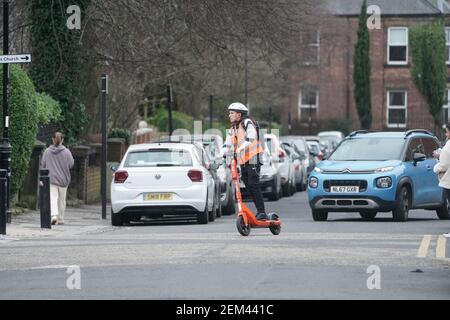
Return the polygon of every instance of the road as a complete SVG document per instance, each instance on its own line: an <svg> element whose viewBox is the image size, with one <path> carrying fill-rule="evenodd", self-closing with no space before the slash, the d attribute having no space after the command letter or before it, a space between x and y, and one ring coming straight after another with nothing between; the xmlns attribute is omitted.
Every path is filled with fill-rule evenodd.
<svg viewBox="0 0 450 320"><path fill-rule="evenodd" d="M316 222L312 220L305 192L275 202L267 202L268 209L279 213L283 223L281 235L275 236L266 229L253 229L249 237L241 237L236 230L234 216L223 217L207 225L198 225L192 221L179 220L156 222L152 221L119 228L109 228L79 235L25 239L0 243L0 299L259 299L263 300L286 299L450 299L449 259L450 253L441 234L450 230L450 222L437 220L435 212L420 210L410 212L410 221L404 223L392 222L390 214L381 214L372 222L362 221L357 213L331 213L327 222ZM79 266L74 269L68 271L67 266Z"/></svg>

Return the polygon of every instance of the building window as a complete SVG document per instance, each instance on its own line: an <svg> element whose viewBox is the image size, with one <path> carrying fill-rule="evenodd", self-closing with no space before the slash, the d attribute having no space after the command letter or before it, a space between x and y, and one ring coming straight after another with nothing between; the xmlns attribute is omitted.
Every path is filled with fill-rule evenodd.
<svg viewBox="0 0 450 320"><path fill-rule="evenodd" d="M447 65L450 65L450 27L446 27L445 29L446 47L446 61Z"/></svg>
<svg viewBox="0 0 450 320"><path fill-rule="evenodd" d="M400 27L394 27L388 29L388 64L397 65L406 65L408 62L408 28Z"/></svg>
<svg viewBox="0 0 450 320"><path fill-rule="evenodd" d="M302 53L303 53L303 65L315 65L319 64L320 60L320 33L318 29L313 31L306 32L302 37L302 45L304 49Z"/></svg>
<svg viewBox="0 0 450 320"><path fill-rule="evenodd" d="M406 128L407 118L407 92L405 91L395 90L397 91L392 90L387 92L387 124L388 128Z"/></svg>
<svg viewBox="0 0 450 320"><path fill-rule="evenodd" d="M299 118L301 122L314 122L317 120L318 114L319 93L317 89L313 89L309 88L310 89L302 89L299 96Z"/></svg>
<svg viewBox="0 0 450 320"><path fill-rule="evenodd" d="M443 107L443 123L445 124L449 123L449 109L450 101L449 103L450 93L450 89L449 89L445 90L444 104Z"/></svg>

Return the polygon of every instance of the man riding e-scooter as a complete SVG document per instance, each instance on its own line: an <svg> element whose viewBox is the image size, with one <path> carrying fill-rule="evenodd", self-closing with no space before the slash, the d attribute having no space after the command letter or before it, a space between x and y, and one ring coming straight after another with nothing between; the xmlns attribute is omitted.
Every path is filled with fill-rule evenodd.
<svg viewBox="0 0 450 320"><path fill-rule="evenodd" d="M257 210L256 220L267 220L269 219L266 213L262 194L260 187L261 154L263 153L263 148L258 136L256 125L248 115L248 108L241 103L232 103L228 108L231 127L229 131L225 142L218 157L221 158L229 152L235 143L237 147L236 152L237 160L241 169L241 177L252 198Z"/></svg>

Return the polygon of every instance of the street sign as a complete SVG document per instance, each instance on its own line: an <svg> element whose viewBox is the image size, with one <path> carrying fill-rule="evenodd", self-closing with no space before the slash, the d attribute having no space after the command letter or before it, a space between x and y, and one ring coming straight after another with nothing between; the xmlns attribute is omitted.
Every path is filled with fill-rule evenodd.
<svg viewBox="0 0 450 320"><path fill-rule="evenodd" d="M23 63L30 63L31 61L31 54L24 54L20 55L0 55L0 64L4 64Z"/></svg>

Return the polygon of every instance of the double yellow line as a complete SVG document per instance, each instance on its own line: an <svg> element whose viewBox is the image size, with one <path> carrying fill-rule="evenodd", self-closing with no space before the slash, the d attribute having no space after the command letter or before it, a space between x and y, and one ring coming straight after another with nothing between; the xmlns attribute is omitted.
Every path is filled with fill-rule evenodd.
<svg viewBox="0 0 450 320"><path fill-rule="evenodd" d="M418 251L417 256L419 258L426 258L428 254L428 250L432 239L432 235L425 235L422 240ZM445 258L446 248L446 239L443 235L439 235L437 239L436 252L436 258L440 259L444 259Z"/></svg>

